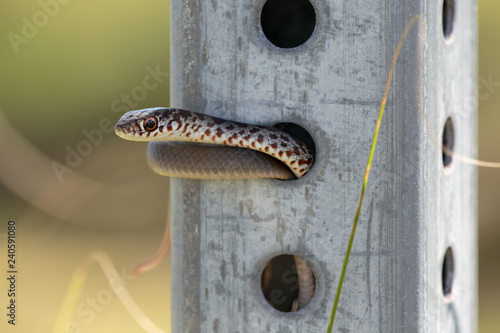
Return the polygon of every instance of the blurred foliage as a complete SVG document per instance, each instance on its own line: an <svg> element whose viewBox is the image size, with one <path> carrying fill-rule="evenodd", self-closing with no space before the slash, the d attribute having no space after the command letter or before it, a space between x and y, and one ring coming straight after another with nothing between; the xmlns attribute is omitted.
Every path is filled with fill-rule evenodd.
<svg viewBox="0 0 500 333"><path fill-rule="evenodd" d="M143 77L147 74L145 68L159 66L164 73L169 71L169 1L155 0L145 2L112 0L104 1L91 0L87 1L70 1L51 10L56 14L45 22L40 20L42 9L38 1L24 2L0 2L0 11L3 15L0 21L0 35L5 36L0 43L1 60L0 65L0 104L14 125L34 143L56 155L63 153L64 145L56 145L61 138L78 140L84 128L97 127L100 119L105 117L117 120L119 114L111 112L111 103L122 94L130 94L132 88L142 84ZM146 98L138 103L138 107L160 105L168 105L169 78L166 78L156 89L149 91ZM23 17L31 23L39 23L32 38L26 38L27 43L12 43L7 34L13 33L24 38L23 32L30 32ZM46 1L53 4L58 1Z"/></svg>
<svg viewBox="0 0 500 333"><path fill-rule="evenodd" d="M500 196L500 186L497 186L500 179L500 170L496 169L480 168L479 173L479 321L479 329L480 333L498 332L500 328L500 287L498 283L498 276L500 276L500 220L500 208L498 204ZM498 84L489 87L490 90L480 84L480 92L488 97L479 100L479 159L493 161L500 161L500 151L499 147L500 139L500 114L499 110L500 102L500 62L500 45L497 40L500 33L500 22L498 18L500 11L500 2L493 0L479 0L479 77Z"/></svg>
<svg viewBox="0 0 500 333"><path fill-rule="evenodd" d="M135 91L134 108L169 105L169 18L170 4L168 0L132 1L128 0L86 1L33 0L33 1L0 1L0 79L0 108L17 131L49 158L64 164L68 147L74 148L86 139L82 131L98 129L101 120L107 118L113 125L123 112L112 112L112 102ZM90 178L97 188L76 187L84 194L92 193L88 201L100 209L92 213L84 203L79 209L90 214L86 224L76 223L78 212L68 220L62 221L17 196L13 190L0 185L0 222L15 218L19 226L19 258L22 283L20 294L17 332L50 332L54 324L71 276L78 262L92 250L101 249L111 257L119 272L129 272L134 265L153 255L162 237L166 213L161 207L167 196L161 190L167 180L152 174L145 162L145 145L134 145L117 138L113 131L103 134L102 144L93 146L93 153L84 159L62 183L44 190L42 180L48 183L54 179L40 179L41 186L31 186L41 191L32 195L59 202L63 210L71 210L85 199L65 195L78 174ZM154 322L168 331L170 319L169 276L168 262L127 287L138 305ZM81 332L136 332L142 330L113 296L91 320L88 316L75 316L74 320ZM89 312L88 302L110 287L101 271L93 269L78 301ZM148 205L160 208L141 219L133 218L131 208L135 202L139 207L138 197L142 197ZM154 72L158 67L162 73L158 85L151 79L147 82L149 89L144 89L144 78L149 75L148 68ZM2 168L15 166L22 152L18 150L8 161L2 160ZM123 202L105 195L120 191L128 195L131 201ZM152 196L143 195L146 189L143 185L152 182ZM115 219L113 214L120 209L127 218ZM26 180L21 178L18 183L21 187L30 188ZM102 230L113 223L115 231ZM6 297L2 292L0 302L5 303ZM5 290L4 282L0 280L0 290ZM1 321L0 331L7 329Z"/></svg>

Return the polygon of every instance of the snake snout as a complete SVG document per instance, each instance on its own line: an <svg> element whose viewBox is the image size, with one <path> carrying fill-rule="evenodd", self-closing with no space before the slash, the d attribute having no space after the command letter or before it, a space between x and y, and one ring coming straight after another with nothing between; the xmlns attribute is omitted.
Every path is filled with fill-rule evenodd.
<svg viewBox="0 0 500 333"><path fill-rule="evenodd" d="M118 125L115 126L115 131L116 135L123 139L137 141L142 141L141 138L136 135L138 131L138 129L133 126L116 124Z"/></svg>
<svg viewBox="0 0 500 333"><path fill-rule="evenodd" d="M127 137L126 136L126 134L122 126L118 124L115 127L115 134L120 137L123 138Z"/></svg>
<svg viewBox="0 0 500 333"><path fill-rule="evenodd" d="M115 134L121 138L129 140L138 140L135 137L137 132L141 130L139 126L137 125L135 120L131 118L130 112L127 113L121 117L115 126Z"/></svg>

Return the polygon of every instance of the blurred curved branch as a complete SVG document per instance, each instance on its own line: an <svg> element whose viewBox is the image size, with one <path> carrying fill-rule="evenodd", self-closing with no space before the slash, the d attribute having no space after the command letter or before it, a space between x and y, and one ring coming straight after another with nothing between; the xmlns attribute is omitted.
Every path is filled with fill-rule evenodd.
<svg viewBox="0 0 500 333"><path fill-rule="evenodd" d="M109 256L104 251L92 251L85 256L78 265L73 274L55 323L53 333L66 332L68 323L72 321L78 302L89 271L94 262L98 263L103 271L113 291L118 297L120 301L127 311L138 324L148 333L166 333L162 329L157 326L145 315L135 302L126 288L126 285L120 275L116 270Z"/></svg>

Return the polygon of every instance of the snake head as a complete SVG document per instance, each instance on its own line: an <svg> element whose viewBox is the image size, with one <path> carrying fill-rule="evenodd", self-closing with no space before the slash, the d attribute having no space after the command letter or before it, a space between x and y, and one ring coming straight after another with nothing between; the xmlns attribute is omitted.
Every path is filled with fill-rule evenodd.
<svg viewBox="0 0 500 333"><path fill-rule="evenodd" d="M121 138L134 141L167 141L170 135L180 128L181 122L177 116L178 110L176 109L161 107L150 108L128 112L122 116L115 126L115 133Z"/></svg>

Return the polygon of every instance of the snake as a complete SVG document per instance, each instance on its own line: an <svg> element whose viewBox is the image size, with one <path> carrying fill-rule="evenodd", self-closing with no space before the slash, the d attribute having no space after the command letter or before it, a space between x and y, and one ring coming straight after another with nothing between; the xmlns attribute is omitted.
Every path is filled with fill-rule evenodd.
<svg viewBox="0 0 500 333"><path fill-rule="evenodd" d="M307 174L314 162L314 155L307 145L278 127L256 125L227 120L177 108L157 107L127 112L120 118L115 127L116 134L125 140L148 142L147 158L149 166L155 173L164 176L197 179L248 179L271 178L283 180L291 180L300 178ZM298 295L290 311L299 310L306 306L313 297L315 289L315 277L310 268L301 257L294 256L298 279Z"/></svg>

